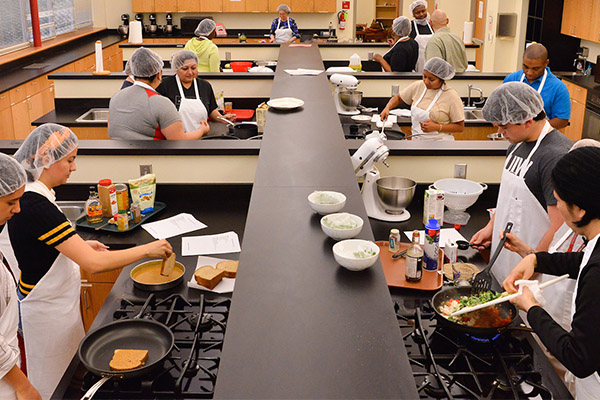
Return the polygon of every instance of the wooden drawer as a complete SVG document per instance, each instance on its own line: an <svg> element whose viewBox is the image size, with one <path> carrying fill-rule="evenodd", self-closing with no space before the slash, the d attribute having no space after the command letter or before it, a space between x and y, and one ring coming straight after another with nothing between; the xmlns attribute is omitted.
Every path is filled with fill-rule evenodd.
<svg viewBox="0 0 600 400"><path fill-rule="evenodd" d="M110 271L94 274L88 274L85 270L81 269L81 277L82 281L91 282L95 282L114 283L118 277L122 270L122 268Z"/></svg>
<svg viewBox="0 0 600 400"><path fill-rule="evenodd" d="M46 80L46 76L44 76L35 79L24 84L26 89L26 93L27 97L30 97L40 92L40 91L44 89L44 80Z"/></svg>
<svg viewBox="0 0 600 400"><path fill-rule="evenodd" d="M27 98L26 88L25 85L21 85L15 88L14 88L9 91L9 94L11 105L21 102Z"/></svg>
<svg viewBox="0 0 600 400"><path fill-rule="evenodd" d="M10 96L8 91L0 94L0 110L6 109L7 108L11 106Z"/></svg>
<svg viewBox="0 0 600 400"><path fill-rule="evenodd" d="M565 84L569 92L570 96L570 98L581 103L585 104L586 102L587 94L587 90L584 88L578 85L572 83L568 81L563 81Z"/></svg>

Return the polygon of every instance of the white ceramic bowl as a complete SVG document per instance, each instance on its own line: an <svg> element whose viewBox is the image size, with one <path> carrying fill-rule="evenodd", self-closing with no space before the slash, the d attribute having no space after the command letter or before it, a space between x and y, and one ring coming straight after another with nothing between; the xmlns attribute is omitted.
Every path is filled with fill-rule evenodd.
<svg viewBox="0 0 600 400"><path fill-rule="evenodd" d="M342 266L352 271L360 271L370 267L377 261L379 254L379 248L374 242L358 239L352 239L348 240L344 240L337 243L333 246L334 259ZM355 256L355 253L364 251L372 252L373 254L363 258Z"/></svg>
<svg viewBox="0 0 600 400"><path fill-rule="evenodd" d="M342 210L345 205L346 200L346 196L341 193L333 191L314 191L308 196L308 200L311 207L314 211L322 215L324 215L338 212L338 211ZM325 196L330 196L338 200L336 203L325 204L319 201L319 197L324 195Z"/></svg>
<svg viewBox="0 0 600 400"><path fill-rule="evenodd" d="M321 226L324 233L335 240L343 240L352 238L359 234L363 226L363 220L358 216L347 213L333 213L325 216L321 218ZM329 225L342 223L350 220L357 225L353 228L337 228L329 226L325 223L329 222Z"/></svg>
<svg viewBox="0 0 600 400"><path fill-rule="evenodd" d="M488 186L484 183L479 183L464 179L449 178L436 181L429 187L432 189L444 190L445 205L449 210L464 211L475 203L480 195Z"/></svg>

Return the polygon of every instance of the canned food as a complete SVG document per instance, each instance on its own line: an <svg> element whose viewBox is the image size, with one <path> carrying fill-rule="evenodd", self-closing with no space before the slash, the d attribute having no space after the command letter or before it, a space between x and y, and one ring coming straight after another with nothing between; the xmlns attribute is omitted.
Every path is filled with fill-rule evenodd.
<svg viewBox="0 0 600 400"><path fill-rule="evenodd" d="M129 229L129 220L126 211L119 212L116 217L117 225L119 231L125 231Z"/></svg>
<svg viewBox="0 0 600 400"><path fill-rule="evenodd" d="M129 200L128 189L126 185L124 184L115 184L117 200L118 210L119 212L123 211L127 211L129 208Z"/></svg>

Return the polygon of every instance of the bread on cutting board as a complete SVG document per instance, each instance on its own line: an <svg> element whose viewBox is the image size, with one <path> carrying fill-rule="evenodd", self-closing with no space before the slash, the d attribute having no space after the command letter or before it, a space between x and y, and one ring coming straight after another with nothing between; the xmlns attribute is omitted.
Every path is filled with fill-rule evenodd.
<svg viewBox="0 0 600 400"><path fill-rule="evenodd" d="M219 270L223 270L224 272L224 277L229 278L235 278L236 276L239 263L239 261L227 260L226 261L222 261L216 264L216 268Z"/></svg>
<svg viewBox="0 0 600 400"><path fill-rule="evenodd" d="M109 363L110 368L115 371L123 371L132 370L143 366L146 362L149 354L148 350L124 349L116 349L114 352L113 357Z"/></svg>
<svg viewBox="0 0 600 400"><path fill-rule="evenodd" d="M212 290L222 279L225 273L225 271L215 268L209 265L205 265L197 269L194 274L195 279L198 284Z"/></svg>

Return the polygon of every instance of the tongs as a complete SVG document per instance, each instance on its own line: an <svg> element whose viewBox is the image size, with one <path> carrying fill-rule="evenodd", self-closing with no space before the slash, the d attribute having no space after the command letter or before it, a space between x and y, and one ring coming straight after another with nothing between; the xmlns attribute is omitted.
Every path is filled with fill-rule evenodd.
<svg viewBox="0 0 600 400"><path fill-rule="evenodd" d="M495 250L486 268L475 276L473 281L472 286L474 292L479 292L491 289L492 277L490 273L491 268L496 260L506 241L507 235L511 230L513 226L513 222L508 222L504 231L504 235L499 244Z"/></svg>

